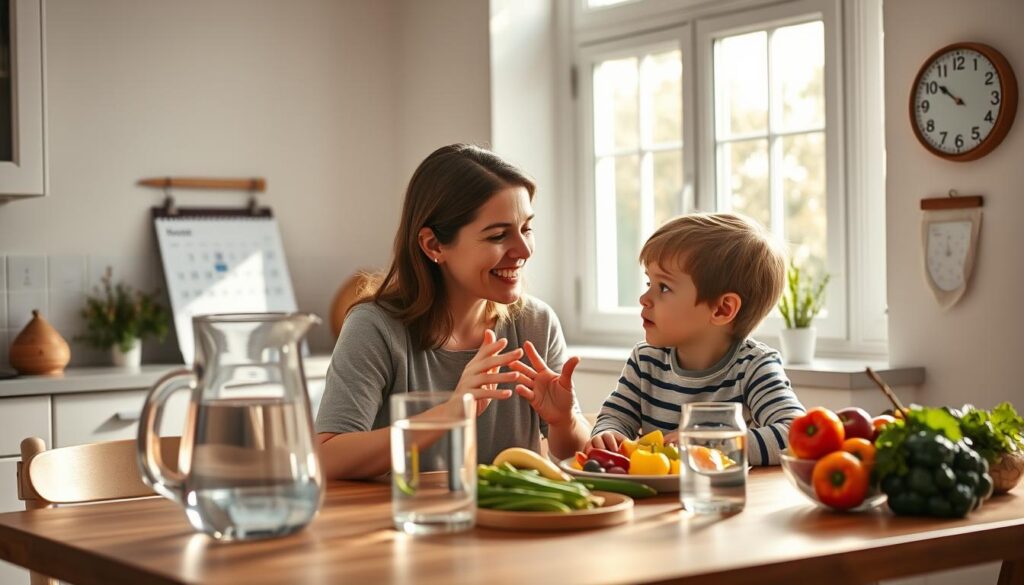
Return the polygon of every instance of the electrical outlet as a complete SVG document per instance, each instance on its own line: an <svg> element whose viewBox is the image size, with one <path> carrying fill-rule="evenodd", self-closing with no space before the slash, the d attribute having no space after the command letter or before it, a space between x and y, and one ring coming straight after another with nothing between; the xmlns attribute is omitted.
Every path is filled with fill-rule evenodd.
<svg viewBox="0 0 1024 585"><path fill-rule="evenodd" d="M7 256L7 287L10 292L20 291L39 290L46 289L46 263L45 256L39 255L33 255L15 256Z"/></svg>

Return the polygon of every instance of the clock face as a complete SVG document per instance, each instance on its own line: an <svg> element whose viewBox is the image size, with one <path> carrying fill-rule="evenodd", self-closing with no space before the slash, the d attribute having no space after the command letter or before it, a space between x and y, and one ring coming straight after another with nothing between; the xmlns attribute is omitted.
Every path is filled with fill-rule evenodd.
<svg viewBox="0 0 1024 585"><path fill-rule="evenodd" d="M965 284L964 267L967 259L971 241L972 227L972 221L949 221L929 223L926 256L928 273L936 286L943 291L955 291Z"/></svg>
<svg viewBox="0 0 1024 585"><path fill-rule="evenodd" d="M939 55L925 66L913 91L914 121L920 138L937 152L953 155L967 153L979 147L992 133L1000 116L1004 102L1003 82L993 62L979 51L969 48L955 48Z"/></svg>

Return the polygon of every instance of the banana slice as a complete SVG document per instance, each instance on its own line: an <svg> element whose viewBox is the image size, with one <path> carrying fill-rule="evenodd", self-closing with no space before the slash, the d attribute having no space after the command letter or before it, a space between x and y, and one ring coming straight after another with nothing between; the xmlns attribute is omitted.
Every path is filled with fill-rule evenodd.
<svg viewBox="0 0 1024 585"><path fill-rule="evenodd" d="M538 454L528 449L515 447L506 449L497 455L493 462L494 466L499 466L506 462L519 469L533 469L539 472L541 476L549 479L563 481L570 481L571 477L564 473L552 462Z"/></svg>

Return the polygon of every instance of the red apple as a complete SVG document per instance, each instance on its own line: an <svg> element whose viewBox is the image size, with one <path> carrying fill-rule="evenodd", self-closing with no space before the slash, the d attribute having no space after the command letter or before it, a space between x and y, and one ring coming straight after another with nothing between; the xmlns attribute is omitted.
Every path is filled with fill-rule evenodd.
<svg viewBox="0 0 1024 585"><path fill-rule="evenodd" d="M863 409L856 407L849 407L836 411L836 415L840 418L843 423L846 438L862 438L868 440L872 440L874 433L871 416Z"/></svg>

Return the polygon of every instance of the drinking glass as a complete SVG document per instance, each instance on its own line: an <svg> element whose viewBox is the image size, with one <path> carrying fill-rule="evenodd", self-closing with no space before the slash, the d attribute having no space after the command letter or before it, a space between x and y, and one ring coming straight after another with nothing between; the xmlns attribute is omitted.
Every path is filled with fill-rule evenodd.
<svg viewBox="0 0 1024 585"><path fill-rule="evenodd" d="M449 392L410 392L391 396L391 440L393 521L396 528L410 534L429 534L461 531L474 527L476 512L476 474L477 456L475 422L476 403L470 395L463 395L460 402L445 405L453 395Z"/></svg>
<svg viewBox="0 0 1024 585"><path fill-rule="evenodd" d="M747 468L746 443L747 428L742 416L741 404L735 403L697 402L684 405L679 429L680 451L680 496L683 506L688 510L697 514L712 513L732 513L741 511L745 505Z"/></svg>

